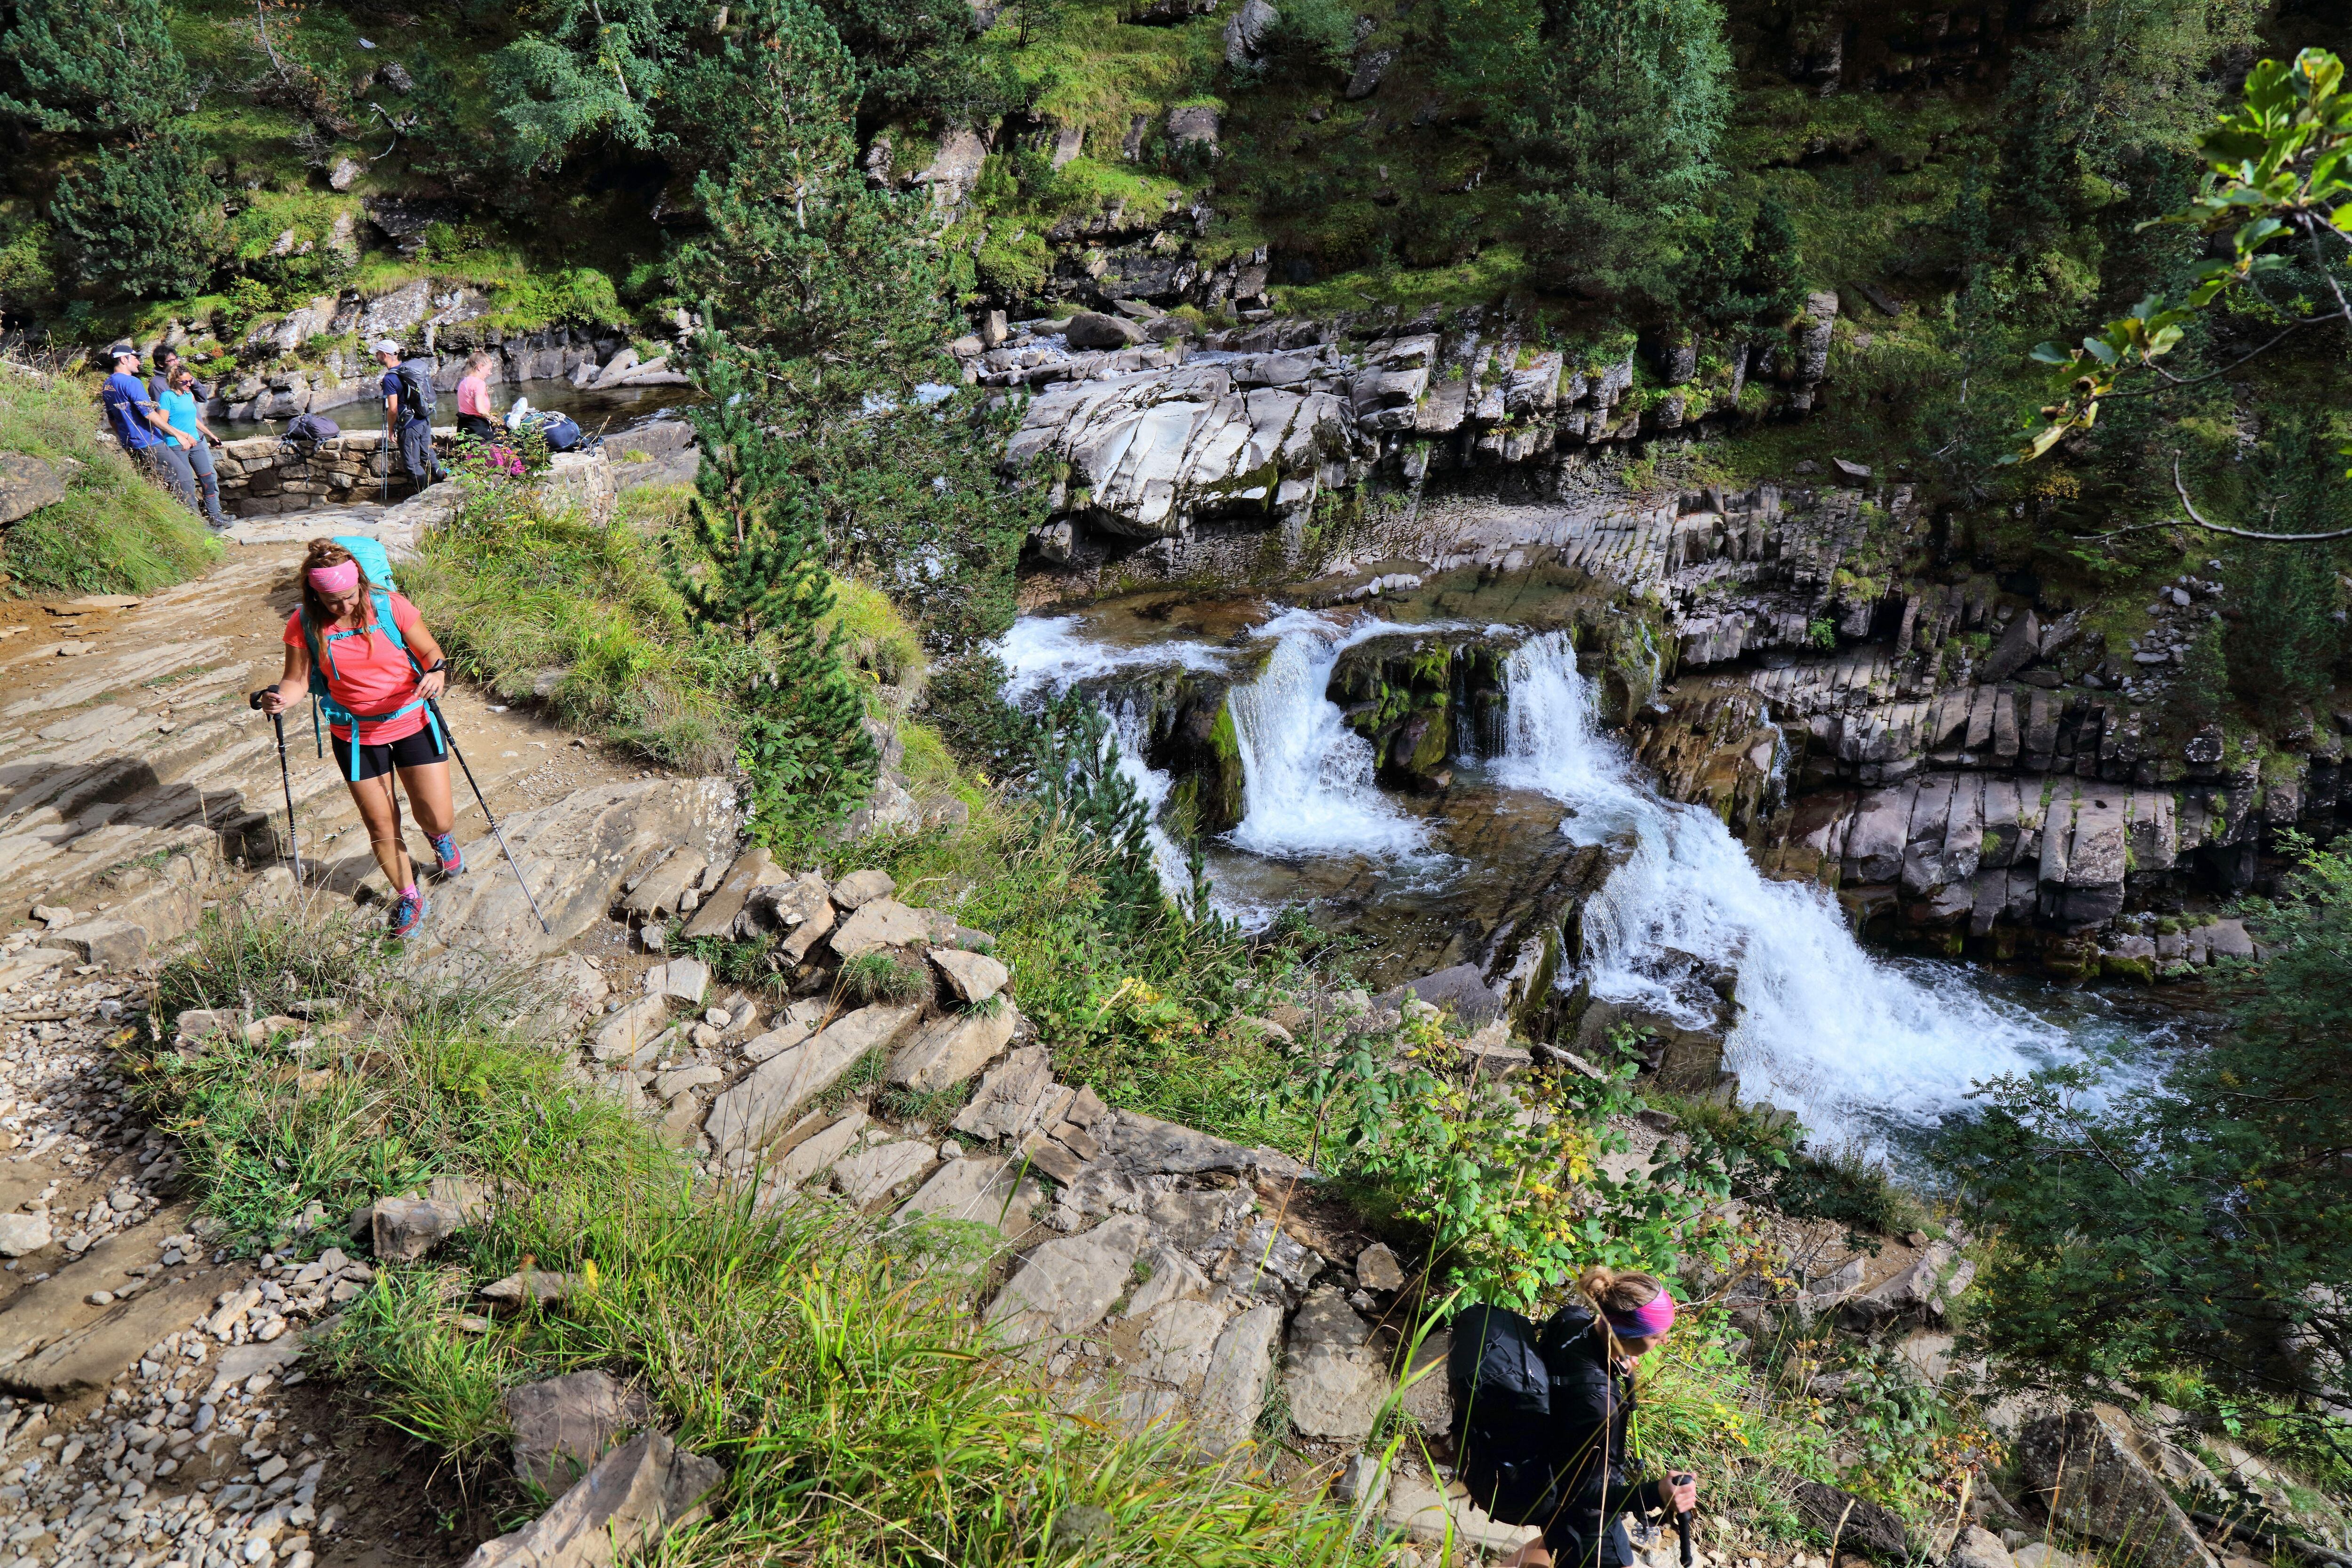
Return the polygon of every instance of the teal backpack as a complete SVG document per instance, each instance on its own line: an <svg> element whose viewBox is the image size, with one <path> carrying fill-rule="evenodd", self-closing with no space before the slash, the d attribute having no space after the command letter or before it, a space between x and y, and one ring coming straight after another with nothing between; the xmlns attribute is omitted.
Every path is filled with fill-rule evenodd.
<svg viewBox="0 0 2352 1568"><path fill-rule="evenodd" d="M425 707L428 727L437 745L442 745L436 717L422 697L387 713L355 714L333 699L329 677L333 666L333 644L363 632L329 630L322 646L306 604L299 611L310 663L309 684L313 702L314 741L319 755L324 756L323 728L341 724L352 731L351 783L359 783L360 745L358 725L389 721ZM350 552L370 584L375 629L386 635L419 675L424 673L396 625L389 596L397 587L387 552L380 542L362 536L333 536L333 542Z"/></svg>

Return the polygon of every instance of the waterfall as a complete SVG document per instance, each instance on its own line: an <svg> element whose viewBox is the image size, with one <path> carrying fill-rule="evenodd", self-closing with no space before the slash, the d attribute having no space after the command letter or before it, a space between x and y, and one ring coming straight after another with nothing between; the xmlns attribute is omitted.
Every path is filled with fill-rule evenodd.
<svg viewBox="0 0 2352 1568"><path fill-rule="evenodd" d="M1629 843L1630 857L1583 910L1584 968L1595 996L1645 1006L1702 1027L1712 1014L1675 989L1669 949L1737 967L1739 1020L1727 1044L1726 1066L1739 1075L1744 1097L1793 1109L1816 1138L1876 1147L1889 1135L1927 1130L1963 1104L1973 1082L2074 1055L2063 1029L1978 993L1959 970L1874 959L1856 943L1833 898L1816 885L1768 880L1711 812L1663 800L1639 782L1629 758L1594 727L1591 691L1563 634L1533 637L1507 660L1507 750L1494 770L1501 782L1545 793L1571 810L1561 830L1580 842Z"/></svg>
<svg viewBox="0 0 2352 1568"><path fill-rule="evenodd" d="M1370 618L1345 629L1322 615L1293 609L1276 617L1258 631L1279 639L1257 681L1233 689L1228 699L1244 775L1244 818L1229 837L1235 846L1260 855L1281 858L1344 854L1391 857L1416 852L1425 842L1423 830L1383 797L1373 782L1377 759L1370 744L1347 725L1339 709L1325 694L1339 656L1358 642L1396 628Z"/></svg>

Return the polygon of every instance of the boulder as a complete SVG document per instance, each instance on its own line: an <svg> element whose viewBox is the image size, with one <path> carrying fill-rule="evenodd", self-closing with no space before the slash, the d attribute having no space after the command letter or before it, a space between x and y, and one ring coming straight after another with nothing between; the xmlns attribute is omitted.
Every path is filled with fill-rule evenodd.
<svg viewBox="0 0 2352 1568"><path fill-rule="evenodd" d="M975 131L961 127L950 130L942 138L932 162L913 177L915 184L930 186L934 202L950 206L961 202L978 179L989 153L988 145Z"/></svg>
<svg viewBox="0 0 2352 1568"><path fill-rule="evenodd" d="M2016 1568L2013 1559L2000 1539L1980 1526L1970 1523L1963 1529L1955 1542L1947 1560L1948 1568Z"/></svg>
<svg viewBox="0 0 2352 1568"><path fill-rule="evenodd" d="M689 884L699 877L709 863L705 856L688 847L678 851L642 877L620 905L625 914L645 918L661 918L678 912L680 898Z"/></svg>
<svg viewBox="0 0 2352 1568"><path fill-rule="evenodd" d="M764 847L754 847L735 858L717 889L707 895L683 934L687 939L733 936L736 920L755 887L767 883L774 869L770 854Z"/></svg>
<svg viewBox="0 0 2352 1568"><path fill-rule="evenodd" d="M513 1430L512 1460L516 1478L551 1496L565 1490L625 1434L649 1425L654 1415L644 1392L600 1370L587 1370L522 1385L506 1394L502 1407Z"/></svg>
<svg viewBox="0 0 2352 1568"><path fill-rule="evenodd" d="M1885 1507L1820 1481L1801 1480L1791 1485L1790 1493L1803 1521L1825 1540L1836 1537L1841 1550L1853 1549L1890 1568L1898 1568L1910 1558L1910 1541L1902 1518Z"/></svg>
<svg viewBox="0 0 2352 1568"><path fill-rule="evenodd" d="M992 956L953 948L935 947L929 950L929 960L946 980L956 997L967 1005L982 1004L998 994L1010 979L1007 966Z"/></svg>
<svg viewBox="0 0 2352 1568"><path fill-rule="evenodd" d="M1124 1110L1095 1125L1094 1131L1105 1152L1140 1171L1184 1174L1220 1171L1284 1179L1304 1174L1304 1166L1271 1150L1244 1148L1192 1129Z"/></svg>
<svg viewBox="0 0 2352 1568"><path fill-rule="evenodd" d="M1279 18L1279 14L1269 0L1245 0L1223 29L1223 38L1228 65L1237 70L1254 63L1269 32Z"/></svg>
<svg viewBox="0 0 2352 1568"><path fill-rule="evenodd" d="M51 1244L52 1227L48 1214L7 1213L0 1215L0 1255L12 1258L20 1258Z"/></svg>
<svg viewBox="0 0 2352 1568"><path fill-rule="evenodd" d="M853 911L867 902L892 895L896 889L895 880L887 872L876 868L869 868L846 875L830 889L831 900L844 912Z"/></svg>
<svg viewBox="0 0 2352 1568"><path fill-rule="evenodd" d="M886 896L862 904L832 931L827 944L837 958L846 960L887 947L907 946L925 942L932 932L929 912L913 909Z"/></svg>
<svg viewBox="0 0 2352 1568"><path fill-rule="evenodd" d="M1953 1257L1953 1249L1948 1243L1935 1242L1927 1247L1910 1267L1846 1302L1846 1310L1855 1318L1871 1323L1925 1310L1934 1297L1939 1277Z"/></svg>
<svg viewBox="0 0 2352 1568"><path fill-rule="evenodd" d="M986 1073L973 1097L951 1123L952 1130L992 1141L1022 1137L1052 1117L1058 1117L1071 1092L1053 1081L1045 1047L1035 1044L1013 1051L1004 1061Z"/></svg>
<svg viewBox="0 0 2352 1568"><path fill-rule="evenodd" d="M1291 1324L1284 1377L1293 1426L1306 1436L1354 1443L1368 1436L1388 1391L1381 1353L1370 1344L1370 1328L1349 1305L1338 1285L1326 1285L1309 1294Z"/></svg>
<svg viewBox="0 0 2352 1568"><path fill-rule="evenodd" d="M982 1224L995 1227L1009 1240L1030 1228L1029 1212L1041 1198L1041 1189L1032 1181L1015 1181L1014 1162L999 1156L969 1156L948 1162L933 1173L893 1217L901 1224L921 1215Z"/></svg>
<svg viewBox="0 0 2352 1568"><path fill-rule="evenodd" d="M1010 1042L1019 1024L1019 1013L1008 1003L1001 1003L987 1012L948 1015L933 1021L892 1057L887 1074L888 1079L919 1092L929 1092L961 1083L997 1056Z"/></svg>
<svg viewBox="0 0 2352 1568"><path fill-rule="evenodd" d="M1280 1306L1268 1302L1255 1306L1230 1321L1215 1342L1194 1408L1193 1444L1209 1455L1221 1455L1249 1438L1263 1409L1283 1320Z"/></svg>
<svg viewBox="0 0 2352 1568"><path fill-rule="evenodd" d="M1358 1255L1355 1269L1360 1289L1374 1291L1392 1291L1402 1288L1405 1281L1404 1272L1392 1249L1383 1243L1373 1243Z"/></svg>
<svg viewBox="0 0 2352 1568"><path fill-rule="evenodd" d="M348 191L365 172L364 165L349 155L338 159L330 172L328 179L331 188L338 192Z"/></svg>
<svg viewBox="0 0 2352 1568"><path fill-rule="evenodd" d="M667 999L664 994L653 994L634 998L605 1017L590 1044L591 1053L599 1062L630 1058L667 1029L668 1017Z"/></svg>
<svg viewBox="0 0 2352 1568"><path fill-rule="evenodd" d="M1180 147L1200 145L1214 151L1217 147L1221 125L1219 111L1212 105L1200 104L1173 108L1169 111L1166 123L1169 138Z"/></svg>
<svg viewBox="0 0 2352 1568"><path fill-rule="evenodd" d="M1401 1008L1407 999L1416 998L1449 1011L1465 1025L1481 1025L1499 1015L1506 1002L1505 994L1487 984L1478 965L1463 963L1445 968L1382 994L1373 1000L1375 1008Z"/></svg>
<svg viewBox="0 0 2352 1568"><path fill-rule="evenodd" d="M1389 49L1369 51L1359 58L1345 89L1345 97L1352 101L1369 98L1377 89L1389 68L1396 58L1396 51Z"/></svg>
<svg viewBox="0 0 2352 1568"><path fill-rule="evenodd" d="M603 1568L624 1556L646 1552L670 1527L701 1518L700 1501L724 1476L716 1462L677 1447L667 1435L649 1430L610 1451L531 1524L480 1545L468 1560L465 1568Z"/></svg>
<svg viewBox="0 0 2352 1568"><path fill-rule="evenodd" d="M470 1216L459 1204L428 1198L379 1198L373 1206L370 1243L379 1262L411 1262L423 1258L466 1224Z"/></svg>
<svg viewBox="0 0 2352 1568"><path fill-rule="evenodd" d="M1008 1342L1038 1359L1053 1348L1053 1336L1075 1334L1098 1322L1127 1289L1134 1260L1150 1237L1150 1223L1140 1215L1126 1215L1109 1218L1090 1231L1045 1243L1030 1255L991 1303L986 1316Z"/></svg>
<svg viewBox="0 0 2352 1568"><path fill-rule="evenodd" d="M2106 1405L2037 1417L2021 1429L2014 1450L2018 1473L2058 1528L2128 1549L2133 1562L2147 1568L2215 1568L2213 1556L2153 1469L2137 1452L2144 1440L2127 1415Z"/></svg>
<svg viewBox="0 0 2352 1568"><path fill-rule="evenodd" d="M41 508L63 500L67 495L64 481L51 463L29 454L0 451L0 528L16 521Z"/></svg>
<svg viewBox="0 0 2352 1568"><path fill-rule="evenodd" d="M709 983L709 967L698 959L682 956L671 959L661 968L657 995L665 1000L672 999L683 1002L691 1007L698 1008L702 1005Z"/></svg>
<svg viewBox="0 0 2352 1568"><path fill-rule="evenodd" d="M119 919L100 917L47 931L37 939L39 945L70 951L83 963L127 970L144 963L148 951L148 933L144 927Z"/></svg>
<svg viewBox="0 0 2352 1568"><path fill-rule="evenodd" d="M1981 670L1981 679L1988 683L2007 680L2041 655L2042 626L2037 616L2029 608L2012 618L1989 653Z"/></svg>
<svg viewBox="0 0 2352 1568"><path fill-rule="evenodd" d="M1145 341L1145 335L1139 325L1121 317L1091 311L1079 311L1068 320L1066 331L1070 348L1089 350L1119 349L1132 346Z"/></svg>
<svg viewBox="0 0 2352 1568"><path fill-rule="evenodd" d="M829 1087L867 1052L890 1047L912 1027L920 1015L920 1007L877 1004L846 1015L810 1039L773 1055L741 1082L716 1099L705 1127L712 1142L721 1152L762 1147L803 1103Z"/></svg>
<svg viewBox="0 0 2352 1568"><path fill-rule="evenodd" d="M937 1160L935 1146L926 1141L898 1140L872 1144L835 1163L834 1180L838 1190L854 1204L864 1206L874 1203L922 1176Z"/></svg>

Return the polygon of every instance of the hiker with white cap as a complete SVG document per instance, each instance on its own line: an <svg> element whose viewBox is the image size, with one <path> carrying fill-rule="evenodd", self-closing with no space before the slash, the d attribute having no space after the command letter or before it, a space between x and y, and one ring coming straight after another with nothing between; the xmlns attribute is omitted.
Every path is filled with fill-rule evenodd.
<svg viewBox="0 0 2352 1568"><path fill-rule="evenodd" d="M421 489L441 476L434 450L431 423L435 399L419 371L402 362L400 346L395 340L386 338L373 341L369 346L385 370L379 383L383 400L387 445L399 450L404 469Z"/></svg>

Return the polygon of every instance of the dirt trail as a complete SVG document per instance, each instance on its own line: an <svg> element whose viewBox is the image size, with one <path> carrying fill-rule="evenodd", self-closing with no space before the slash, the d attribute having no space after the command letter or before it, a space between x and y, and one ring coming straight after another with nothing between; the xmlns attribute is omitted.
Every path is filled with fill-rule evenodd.
<svg viewBox="0 0 2352 1568"><path fill-rule="evenodd" d="M78 920L114 914L173 879L215 896L217 874L279 860L285 825L284 797L269 721L247 707L247 693L278 677L299 544L286 541L236 548L206 576L139 602L108 598L0 604L0 938L28 926L34 904L73 910ZM478 780L501 821L586 786L656 776L645 763L551 726L526 710L499 711L483 694L457 684L442 704ZM286 721L301 848L307 862L364 861L364 843L341 843L358 820L331 758L319 757L309 716L297 710ZM456 781L462 839L479 832L479 812L461 775ZM337 516L337 531L365 520ZM179 933L150 925L155 942Z"/></svg>

